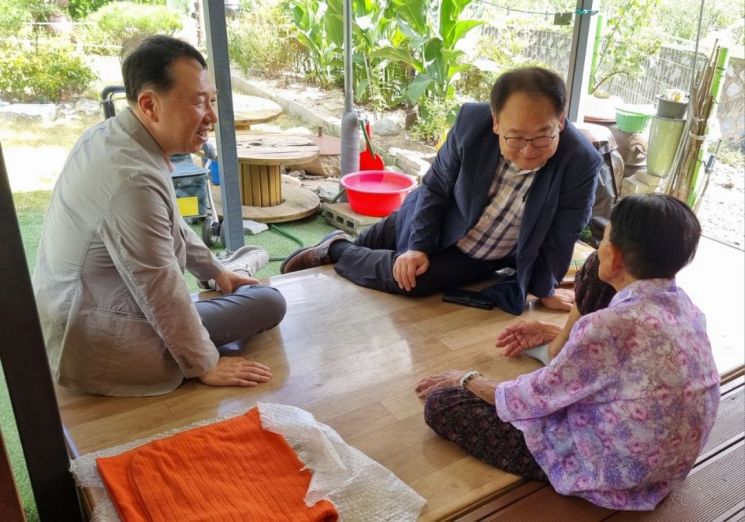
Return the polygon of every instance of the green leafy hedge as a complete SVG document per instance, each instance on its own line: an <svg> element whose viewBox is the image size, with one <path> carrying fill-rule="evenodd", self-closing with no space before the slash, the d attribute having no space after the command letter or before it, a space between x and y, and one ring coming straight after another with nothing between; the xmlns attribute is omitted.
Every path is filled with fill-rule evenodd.
<svg viewBox="0 0 745 522"><path fill-rule="evenodd" d="M0 37L16 36L22 32L26 23L31 21L31 16L26 7L21 0L2 0L0 3Z"/></svg>
<svg viewBox="0 0 745 522"><path fill-rule="evenodd" d="M90 15L86 19L86 43L97 47L89 47L90 51L100 54L119 55L123 45L130 42L134 42L153 34L163 34L172 35L183 28L179 13L164 6L139 4L132 2L116 2L104 6Z"/></svg>
<svg viewBox="0 0 745 522"><path fill-rule="evenodd" d="M102 7L102 6L111 2L111 0L70 0L68 6L68 10L73 20L81 20L91 13Z"/></svg>
<svg viewBox="0 0 745 522"><path fill-rule="evenodd" d="M82 93L95 78L95 74L85 62L69 48L62 47L42 46L35 49L22 48L15 46L1 46L0 51L0 69L3 73L0 77L0 97L8 101L29 102L57 102Z"/></svg>
<svg viewBox="0 0 745 522"><path fill-rule="evenodd" d="M259 70L268 77L278 77L283 73L293 71L296 67L295 63L297 56L305 54L305 49L297 45L295 39L290 37L292 30L289 18L277 7L271 9L243 12L240 17L230 20L227 27L229 56L241 69L245 74L252 70Z"/></svg>

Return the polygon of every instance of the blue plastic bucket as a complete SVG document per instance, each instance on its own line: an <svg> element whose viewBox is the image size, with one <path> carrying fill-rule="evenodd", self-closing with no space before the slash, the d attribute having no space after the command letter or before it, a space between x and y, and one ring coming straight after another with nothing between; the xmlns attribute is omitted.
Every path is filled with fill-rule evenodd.
<svg viewBox="0 0 745 522"><path fill-rule="evenodd" d="M217 160L207 159L207 166L209 170L210 174L210 180L212 184L218 186L220 185L219 172L219 165Z"/></svg>

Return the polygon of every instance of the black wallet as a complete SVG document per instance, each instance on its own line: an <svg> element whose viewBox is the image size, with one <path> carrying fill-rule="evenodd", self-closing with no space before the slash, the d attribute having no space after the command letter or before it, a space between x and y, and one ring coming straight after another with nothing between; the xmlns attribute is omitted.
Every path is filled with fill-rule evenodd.
<svg viewBox="0 0 745 522"><path fill-rule="evenodd" d="M476 291L461 289L448 289L443 294L443 301L453 303L489 310L494 307L493 301L486 296Z"/></svg>

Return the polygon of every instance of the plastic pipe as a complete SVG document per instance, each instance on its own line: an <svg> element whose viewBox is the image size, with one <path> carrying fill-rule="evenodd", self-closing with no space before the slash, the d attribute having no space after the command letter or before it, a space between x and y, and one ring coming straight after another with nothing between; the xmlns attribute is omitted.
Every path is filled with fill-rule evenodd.
<svg viewBox="0 0 745 522"><path fill-rule="evenodd" d="M353 107L353 75L352 60L353 56L352 39L352 17L351 0L344 0L343 12L344 18L344 58L345 110L341 122L341 145L340 172L342 176L351 172L359 171L359 130L358 126L359 118Z"/></svg>

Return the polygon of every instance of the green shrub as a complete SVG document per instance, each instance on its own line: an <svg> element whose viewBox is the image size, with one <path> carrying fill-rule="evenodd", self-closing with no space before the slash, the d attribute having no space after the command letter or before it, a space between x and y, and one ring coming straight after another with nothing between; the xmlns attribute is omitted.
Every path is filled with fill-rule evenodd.
<svg viewBox="0 0 745 522"><path fill-rule="evenodd" d="M68 6L69 13L73 20L82 20L91 13L94 12L103 6L111 2L113 0L70 0Z"/></svg>
<svg viewBox="0 0 745 522"><path fill-rule="evenodd" d="M227 30L228 34L228 50L230 58L246 74L251 70L259 71L269 77L278 77L284 72L295 70L298 53L302 54L304 49L292 44L298 40L289 37L292 30L289 19L284 12L277 8L248 12L244 9L239 17L229 21Z"/></svg>
<svg viewBox="0 0 745 522"><path fill-rule="evenodd" d="M463 96L478 102L489 102L492 87L500 73L486 68L481 68L478 64L469 70L464 72L455 84L457 91Z"/></svg>
<svg viewBox="0 0 745 522"><path fill-rule="evenodd" d="M451 127L455 120L460 105L456 100L452 99L422 98L419 103L419 118L417 122L410 130L411 135L416 139L421 140L433 145L439 142L447 130Z"/></svg>
<svg viewBox="0 0 745 522"><path fill-rule="evenodd" d="M536 62L524 60L521 55L523 50L529 43L527 34L519 30L520 24L516 24L518 29L502 28L486 36L481 36L477 42L476 49L476 55L480 58L474 64L473 68L462 73L456 84L457 91L463 96L481 102L488 102L493 84L502 72L512 69L518 66L537 65L543 65Z"/></svg>
<svg viewBox="0 0 745 522"><path fill-rule="evenodd" d="M7 101L34 102L57 102L82 93L95 78L94 74L82 58L75 54L73 49L62 46L41 46L35 49L23 48L16 46L1 46L0 51L0 70L4 71L0 76L0 96Z"/></svg>
<svg viewBox="0 0 745 522"><path fill-rule="evenodd" d="M104 6L86 18L86 43L90 46L90 52L101 54L119 54L123 45L137 41L154 34L163 34L172 35L183 28L179 13L163 6L137 4L133 2L116 2Z"/></svg>
<svg viewBox="0 0 745 522"><path fill-rule="evenodd" d="M30 13L26 8L24 0L4 0L0 2L0 37L16 36L23 31L26 23L31 21Z"/></svg>
<svg viewBox="0 0 745 522"><path fill-rule="evenodd" d="M45 22L49 21L51 17L55 16L64 15L65 11L58 4L55 0L28 0L26 3L26 8L30 14L34 22Z"/></svg>

